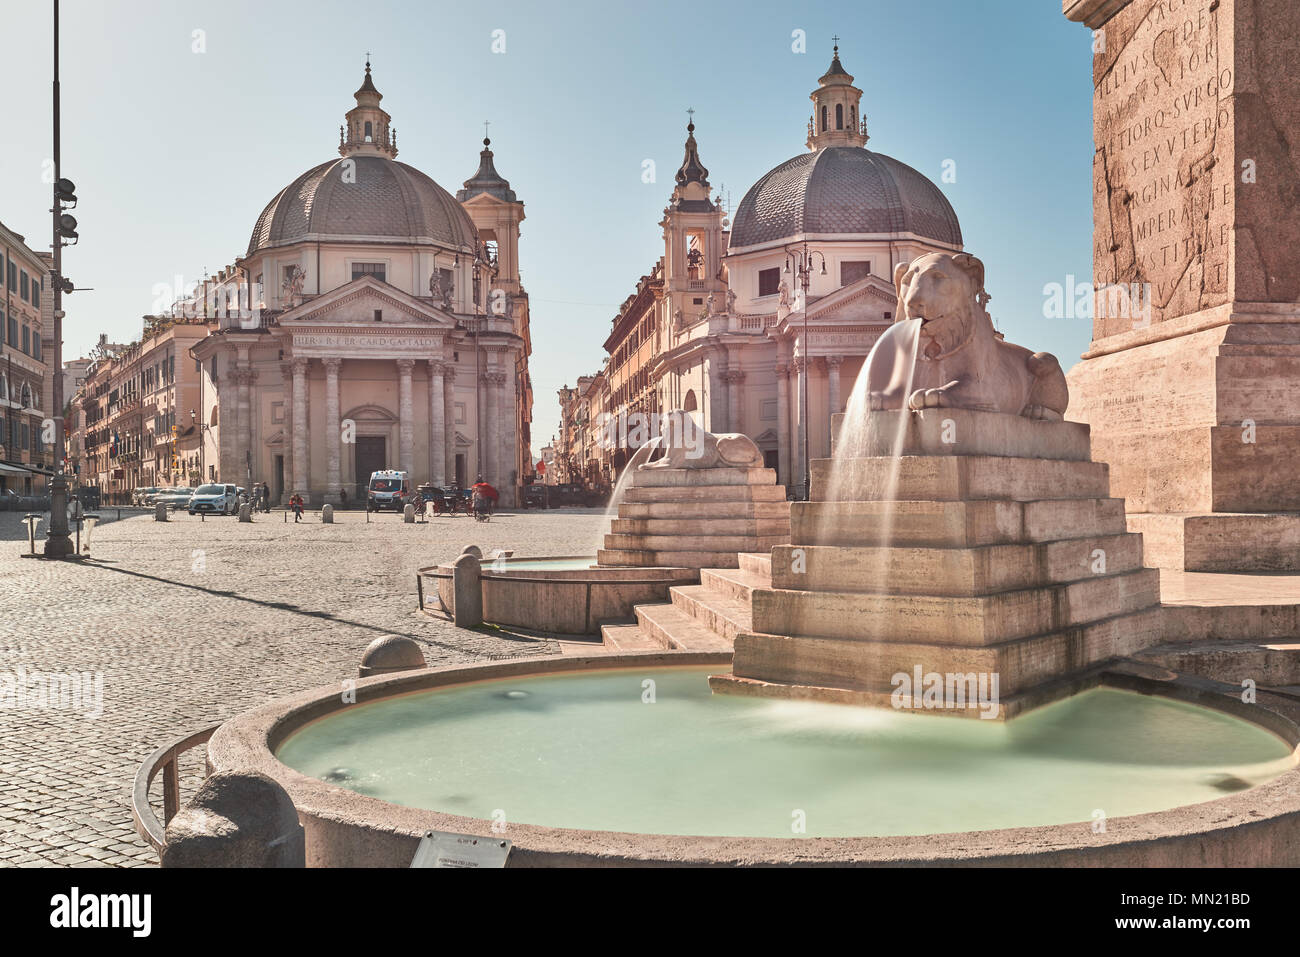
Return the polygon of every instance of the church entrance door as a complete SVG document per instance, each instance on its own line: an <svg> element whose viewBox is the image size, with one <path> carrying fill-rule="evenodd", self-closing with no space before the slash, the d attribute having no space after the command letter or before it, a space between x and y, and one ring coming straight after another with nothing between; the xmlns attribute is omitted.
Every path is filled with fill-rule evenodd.
<svg viewBox="0 0 1300 957"><path fill-rule="evenodd" d="M371 473L388 468L386 456L386 438L382 436L356 436L355 459L355 483L353 500L364 503Z"/></svg>

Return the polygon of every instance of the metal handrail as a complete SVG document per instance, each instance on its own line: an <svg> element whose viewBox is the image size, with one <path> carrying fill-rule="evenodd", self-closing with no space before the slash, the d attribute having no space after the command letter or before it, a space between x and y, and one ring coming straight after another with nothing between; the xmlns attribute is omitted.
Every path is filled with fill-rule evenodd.
<svg viewBox="0 0 1300 957"><path fill-rule="evenodd" d="M132 797L132 816L136 832L160 853L166 845L165 827L179 810L180 802L179 776L177 768L177 759L180 755L208 742L221 724L215 724L197 732L181 737L155 751L142 763L135 776ZM164 772L164 820L160 823L150 803L149 791L153 781L160 770Z"/></svg>

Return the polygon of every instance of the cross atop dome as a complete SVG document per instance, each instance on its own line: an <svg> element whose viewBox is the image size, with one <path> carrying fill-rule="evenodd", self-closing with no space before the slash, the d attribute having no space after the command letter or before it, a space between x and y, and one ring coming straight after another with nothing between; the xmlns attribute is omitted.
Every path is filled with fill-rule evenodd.
<svg viewBox="0 0 1300 957"><path fill-rule="evenodd" d="M868 138L865 123L858 114L862 90L853 86L854 77L845 70L838 55L838 36L834 36L833 60L827 72L819 78L818 88L809 95L814 104L813 114L809 122L807 147L815 151L830 146L864 146Z"/></svg>
<svg viewBox="0 0 1300 957"><path fill-rule="evenodd" d="M374 84L371 73L370 55L367 51L363 83L354 95L357 105L346 113L346 125L340 127L339 153L344 156L357 155L381 155L393 159L397 154L396 131L390 129L391 116L379 106L382 96Z"/></svg>

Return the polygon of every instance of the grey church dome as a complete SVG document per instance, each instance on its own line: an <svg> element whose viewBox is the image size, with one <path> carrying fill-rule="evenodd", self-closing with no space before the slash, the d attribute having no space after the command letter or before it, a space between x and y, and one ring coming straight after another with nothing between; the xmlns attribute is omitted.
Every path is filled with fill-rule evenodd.
<svg viewBox="0 0 1300 957"><path fill-rule="evenodd" d="M356 154L326 162L304 173L282 190L264 209L254 226L247 253L304 240L341 241L363 237L368 240L474 248L477 242L474 224L456 199L423 172L385 156ZM355 164L355 182L345 181L346 167Z"/></svg>
<svg viewBox="0 0 1300 957"><path fill-rule="evenodd" d="M735 211L730 239L730 250L780 241L804 234L831 236L846 234L912 233L929 240L960 247L962 240L959 222L949 202L937 186L917 170L889 156L855 146L829 146L791 158L766 174L748 191Z"/></svg>

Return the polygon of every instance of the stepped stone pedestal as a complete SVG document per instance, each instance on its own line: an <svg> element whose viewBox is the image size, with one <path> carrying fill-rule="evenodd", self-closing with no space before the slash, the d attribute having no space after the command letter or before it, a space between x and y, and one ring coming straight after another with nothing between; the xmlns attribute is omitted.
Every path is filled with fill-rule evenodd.
<svg viewBox="0 0 1300 957"><path fill-rule="evenodd" d="M784 487L776 484L776 475L773 469L732 467L639 469L630 466L630 480L597 560L600 565L652 567L656 566L737 568L738 553L764 551L789 541L790 509Z"/></svg>
<svg viewBox="0 0 1300 957"><path fill-rule="evenodd" d="M1099 664L1161 642L1158 571L1143 567L1142 536L1126 531L1123 500L1110 497L1107 465L1090 461L1088 426L961 409L937 408L869 413L865 435L853 436L852 457L815 461L812 466L812 501L792 505L790 541L771 550L771 587L752 589L752 630L735 635L733 673L710 678L716 692L899 706L938 713L1006 717L1078 689ZM922 694L932 675L948 690L937 705Z"/></svg>

